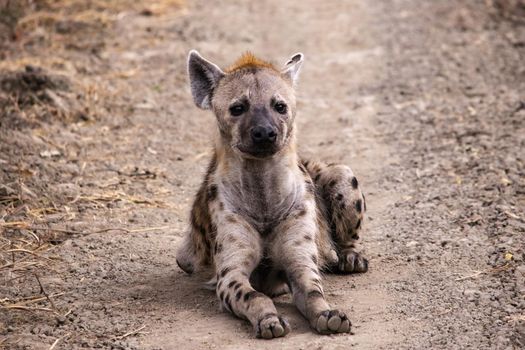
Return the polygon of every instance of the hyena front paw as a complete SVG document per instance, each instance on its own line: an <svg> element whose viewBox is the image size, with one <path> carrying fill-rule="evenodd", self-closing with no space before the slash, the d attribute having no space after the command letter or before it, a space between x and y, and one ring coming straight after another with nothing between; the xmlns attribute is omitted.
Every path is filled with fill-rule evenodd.
<svg viewBox="0 0 525 350"><path fill-rule="evenodd" d="M280 316L274 314L270 314L262 318L258 323L256 327L256 337L259 338L270 339L284 336L290 332L291 328L288 321L284 318Z"/></svg>
<svg viewBox="0 0 525 350"><path fill-rule="evenodd" d="M345 333L349 333L351 329L351 323L346 314L340 311L336 310L328 310L321 313L314 321L312 326L321 334Z"/></svg>
<svg viewBox="0 0 525 350"><path fill-rule="evenodd" d="M358 253L352 250L344 252L343 253L339 261L339 268L340 272L349 273L363 273L368 271L368 260Z"/></svg>

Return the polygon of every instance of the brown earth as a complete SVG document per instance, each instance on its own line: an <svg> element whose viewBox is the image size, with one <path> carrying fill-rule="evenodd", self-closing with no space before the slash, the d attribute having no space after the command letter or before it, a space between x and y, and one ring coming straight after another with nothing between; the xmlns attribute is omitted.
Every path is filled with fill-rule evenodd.
<svg viewBox="0 0 525 350"><path fill-rule="evenodd" d="M93 27L77 19L39 28L4 46L0 91L0 228L2 232L0 244L0 345L8 349L93 348L136 349L341 349L345 348L382 349L428 348L517 349L525 347L525 27L519 14L494 5L494 1L312 1L215 1L200 0L180 6L124 10L106 15L112 21ZM365 189L370 216L361 239L372 268L365 275L325 276L325 288L330 304L349 312L354 326L352 335L320 336L312 332L286 296L276 300L277 308L290 319L293 330L287 337L266 342L254 338L250 325L221 311L213 293L202 288L203 276L187 276L176 267L174 252L187 224L188 211L206 165L215 119L192 105L185 73L186 54L193 48L225 67L246 49L283 64L292 53L302 51L306 57L299 88L300 151L308 156L351 165ZM98 35L80 35L84 27ZM51 49L58 59L50 62Z"/></svg>

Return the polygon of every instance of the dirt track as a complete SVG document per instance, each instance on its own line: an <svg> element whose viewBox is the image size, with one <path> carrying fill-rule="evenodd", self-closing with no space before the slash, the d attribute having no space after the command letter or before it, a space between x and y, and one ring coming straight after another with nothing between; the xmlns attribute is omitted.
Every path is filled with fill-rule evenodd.
<svg viewBox="0 0 525 350"><path fill-rule="evenodd" d="M48 123L37 129L1 130L4 180L19 162L41 169L47 192L71 198L73 214L57 218L53 225L84 233L70 236L47 253L64 260L40 279L49 293L66 292L54 300L58 309L71 312L65 317L9 310L0 314L0 334L7 348L48 349L58 337L57 348L188 349L342 349L351 346L364 349L433 348L516 349L525 346L525 180L523 152L525 139L525 27L490 18L484 6L473 1L318 1L286 2L271 0L253 2L219 1L212 6L199 0L176 12L159 17L128 14L118 24L96 61L100 70L135 73L112 79L109 85L122 106L96 121L67 124ZM285 295L276 301L279 310L289 317L293 330L289 336L269 342L254 339L250 325L220 311L214 293L201 288L202 277L188 277L176 267L174 252L186 225L190 204L206 165L214 122L212 115L193 107L185 73L185 57L191 48L225 67L246 49L280 63L299 50L306 55L299 88L299 143L303 155L351 165L363 185L370 216L361 239L372 268L365 275L325 276L325 289L330 304L348 312L354 325L352 335L321 337L312 332ZM30 279L11 281L0 289L0 298L16 299L40 293L38 285ZM79 196L95 198L110 191L121 201L78 201ZM44 135L52 142L35 142L28 132ZM53 145L60 150L60 156L41 157ZM118 226L133 232L113 231L85 234ZM138 333L117 339L135 329Z"/></svg>

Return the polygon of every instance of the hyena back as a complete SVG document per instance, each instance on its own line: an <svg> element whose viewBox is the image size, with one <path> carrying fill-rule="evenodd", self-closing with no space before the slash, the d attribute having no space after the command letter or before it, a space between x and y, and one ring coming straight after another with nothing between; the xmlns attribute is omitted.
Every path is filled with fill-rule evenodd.
<svg viewBox="0 0 525 350"><path fill-rule="evenodd" d="M325 299L321 281L321 271L344 273L368 271L368 261L354 250L362 226L366 204L355 176L348 166L301 160L297 155L295 141L296 103L294 85L303 61L303 54L295 54L281 70L249 54L245 54L231 67L224 71L192 50L189 55L188 66L192 94L197 107L214 111L218 125L213 156L192 208L190 228L177 252L177 264L188 274L204 268L215 269L214 286L223 307L237 316L251 321L257 337L270 338L285 336L290 330L288 322L278 313L270 297L291 291L295 304L313 328L322 334L350 332L351 324L344 312L330 308Z"/></svg>

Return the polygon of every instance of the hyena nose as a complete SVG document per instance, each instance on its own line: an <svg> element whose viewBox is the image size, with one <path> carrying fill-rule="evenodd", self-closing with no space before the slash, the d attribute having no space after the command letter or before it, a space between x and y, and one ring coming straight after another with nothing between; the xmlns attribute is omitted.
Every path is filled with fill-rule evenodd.
<svg viewBox="0 0 525 350"><path fill-rule="evenodd" d="M274 128L270 126L262 126L258 125L260 126L256 126L251 129L251 133L252 141L256 144L263 144L274 143L277 137L277 134Z"/></svg>

